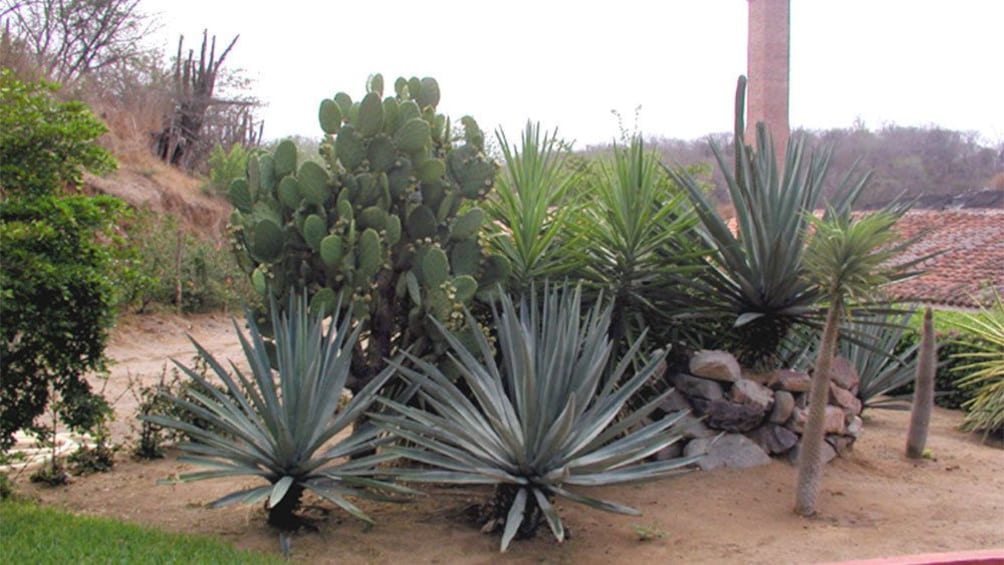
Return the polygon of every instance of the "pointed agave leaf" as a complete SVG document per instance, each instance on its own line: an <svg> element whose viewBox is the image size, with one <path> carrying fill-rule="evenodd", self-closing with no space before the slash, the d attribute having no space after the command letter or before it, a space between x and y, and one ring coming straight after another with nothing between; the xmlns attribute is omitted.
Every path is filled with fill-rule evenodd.
<svg viewBox="0 0 1004 565"><path fill-rule="evenodd" d="M559 543L564 541L565 537L565 531L557 511L547 498L546 494L539 489L534 488L533 493L538 505L544 515L546 520L556 539Z"/></svg>
<svg viewBox="0 0 1004 565"><path fill-rule="evenodd" d="M509 509L505 523L504 532L502 538L500 551L505 552L524 520L527 497L527 488L520 488L515 497L512 504Z"/></svg>
<svg viewBox="0 0 1004 565"><path fill-rule="evenodd" d="M292 476L287 475L275 482L271 491L267 505L268 508L273 508L278 505L285 496L295 481Z"/></svg>
<svg viewBox="0 0 1004 565"><path fill-rule="evenodd" d="M212 508L218 508L232 504L238 503L243 504L252 504L261 501L268 497L272 489L272 485L267 485L248 489L231 493L208 504Z"/></svg>
<svg viewBox="0 0 1004 565"><path fill-rule="evenodd" d="M634 516L640 516L641 512L633 508L602 500L584 496L553 485L550 489L557 494L572 501L605 511Z"/></svg>

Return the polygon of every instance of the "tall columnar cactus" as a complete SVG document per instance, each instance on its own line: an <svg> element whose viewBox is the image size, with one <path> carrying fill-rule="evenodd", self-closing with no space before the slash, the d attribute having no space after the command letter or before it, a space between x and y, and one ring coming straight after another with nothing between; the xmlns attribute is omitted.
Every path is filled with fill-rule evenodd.
<svg viewBox="0 0 1004 565"><path fill-rule="evenodd" d="M473 118L461 118L464 134L455 140L449 119L436 111L440 98L439 84L432 78L396 79L393 96L383 97L383 77L373 74L362 99L355 102L343 91L320 103L319 121L325 137L320 150L324 165L301 159L292 141L281 141L272 153L249 159L246 179L235 181L228 191L235 210L230 220L237 252L257 291L283 305L293 289L303 289L311 298L311 308L333 309L341 292L345 306L366 328L354 358L352 390L358 389L384 366L384 360L405 346L418 355L435 355L447 349L441 335L428 318L432 316L454 331L466 324L462 309L476 298L486 299L509 274L510 265L504 257L486 254L478 238L485 213L474 205L492 189L497 166L484 153L484 137Z"/></svg>
<svg viewBox="0 0 1004 565"><path fill-rule="evenodd" d="M908 432L906 453L908 457L916 459L923 457L931 414L934 402L935 376L937 366L936 345L933 327L932 311L929 306L925 312L914 386L914 395Z"/></svg>

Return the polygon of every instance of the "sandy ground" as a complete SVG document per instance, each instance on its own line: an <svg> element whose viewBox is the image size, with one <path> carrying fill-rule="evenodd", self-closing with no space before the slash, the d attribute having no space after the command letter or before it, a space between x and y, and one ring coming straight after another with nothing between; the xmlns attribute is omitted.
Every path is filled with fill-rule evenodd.
<svg viewBox="0 0 1004 565"><path fill-rule="evenodd" d="M928 443L933 458L911 462L902 455L908 416L906 412L869 411L864 434L849 457L836 459L826 469L816 518L804 519L792 513L796 468L783 461L748 470L723 469L640 485L598 489L597 494L641 509L643 517L614 516L568 502L558 503L564 521L574 536L562 545L546 535L516 543L506 555L498 554L498 537L482 535L461 517L461 508L485 498L487 491L475 489L427 489L428 496L402 505L359 503L378 523L371 528L336 510L320 523L320 532L295 535L291 554L296 561L317 563L811 563L917 553L1004 548L1004 451L999 444L981 444L979 437L959 432L959 412L936 409ZM190 469L173 458L145 463L130 460L123 450L113 472L78 478L66 488L46 489L26 484L22 487L45 503L83 513L116 517L169 531L212 534L239 547L278 552L277 534L265 525L261 507L204 508L205 503L255 481L209 481L158 486L158 481ZM105 392L117 400L116 438L125 438L136 401L125 391L129 379L150 383L159 379L170 356L187 363L194 353L186 332L220 357L240 359L240 350L228 317L219 315L184 318L160 315L128 318L119 324L108 351L115 364Z"/></svg>

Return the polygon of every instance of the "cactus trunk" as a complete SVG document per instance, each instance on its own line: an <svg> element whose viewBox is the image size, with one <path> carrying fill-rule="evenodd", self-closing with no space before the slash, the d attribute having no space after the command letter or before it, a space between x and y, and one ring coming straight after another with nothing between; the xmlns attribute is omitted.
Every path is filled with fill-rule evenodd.
<svg viewBox="0 0 1004 565"><path fill-rule="evenodd" d="M809 411L807 423L801 441L798 465L798 476L795 511L801 516L812 516L815 512L816 500L819 493L824 463L821 455L824 438L825 411L829 395L830 371L835 353L839 336L840 315L843 304L843 297L836 293L831 300L821 340L821 344L814 370L809 399Z"/></svg>
<svg viewBox="0 0 1004 565"><path fill-rule="evenodd" d="M929 306L925 311L921 341L914 387L914 394L906 450L907 457L916 459L923 458L931 414L933 407L935 376L937 363L932 311Z"/></svg>

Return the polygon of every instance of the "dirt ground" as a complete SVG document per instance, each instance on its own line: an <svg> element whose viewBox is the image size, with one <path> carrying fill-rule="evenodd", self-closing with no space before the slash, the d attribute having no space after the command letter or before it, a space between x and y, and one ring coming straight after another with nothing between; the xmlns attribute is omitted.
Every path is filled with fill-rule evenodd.
<svg viewBox="0 0 1004 565"><path fill-rule="evenodd" d="M559 509L573 536L561 545L547 535L515 543L507 554L498 554L499 537L483 535L462 518L463 507L484 499L488 491L476 489L427 489L428 496L401 505L359 503L378 523L372 528L336 510L320 522L320 532L296 534L292 542L293 560L312 563L811 563L918 553L1004 548L1004 452L999 441L981 445L980 437L959 432L960 412L936 409L928 442L933 458L910 462L902 455L908 418L907 412L867 411L865 431L850 457L837 459L826 467L816 518L804 519L792 513L796 468L783 460L748 470L725 469L688 475L647 484L597 489L596 494L641 509L643 517L611 515L559 500ZM206 509L205 503L255 481L210 481L159 486L157 482L191 469L171 458L150 462L131 461L123 449L113 472L77 478L69 487L48 490L25 483L22 488L47 503L81 513L116 517L170 531L214 535L242 548L278 553L277 534L266 526L261 506ZM129 379L150 383L159 379L170 356L188 363L194 351L184 334L189 333L219 357L240 359L240 349L227 316L217 315L188 318L161 315L131 317L119 323L108 352L115 362L105 393L115 400L118 418L113 435L124 441L136 403L126 390Z"/></svg>

